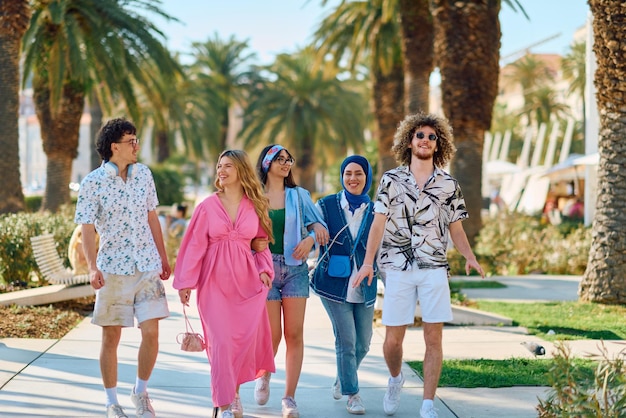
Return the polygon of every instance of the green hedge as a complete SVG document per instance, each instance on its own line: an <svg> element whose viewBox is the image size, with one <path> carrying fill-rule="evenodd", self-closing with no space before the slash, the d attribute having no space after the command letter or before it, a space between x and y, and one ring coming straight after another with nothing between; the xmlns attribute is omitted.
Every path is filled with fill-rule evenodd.
<svg viewBox="0 0 626 418"><path fill-rule="evenodd" d="M33 286L31 272L39 272L31 249L30 237L52 232L58 245L57 249L61 257L65 258L65 265L70 266L67 257L67 252L70 238L75 226L73 219L74 208L69 206L64 208L56 214L44 213L27 213L9 214L0 216L0 279L4 284L17 283L24 285ZM39 283L44 284L40 279Z"/></svg>
<svg viewBox="0 0 626 418"><path fill-rule="evenodd" d="M184 188L183 176L177 171L161 166L150 167L153 174L157 193L160 205L171 205L176 203L183 202L184 198L183 188Z"/></svg>

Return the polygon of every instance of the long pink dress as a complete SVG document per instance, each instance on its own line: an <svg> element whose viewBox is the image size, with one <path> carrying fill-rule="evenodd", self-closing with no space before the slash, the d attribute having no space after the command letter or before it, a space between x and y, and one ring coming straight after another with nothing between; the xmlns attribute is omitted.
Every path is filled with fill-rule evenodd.
<svg viewBox="0 0 626 418"><path fill-rule="evenodd" d="M256 237L267 237L251 202L245 195L240 204L234 226L217 195L212 195L197 206L184 236L177 259L173 284L174 289L197 288L197 304L207 346L206 350L211 367L212 400L215 406L229 405L234 399L237 385L254 380L260 370L275 371L270 325L266 308L267 289L260 280L260 272L266 272L273 280L274 272L270 249L254 254L250 248L251 240Z"/></svg>

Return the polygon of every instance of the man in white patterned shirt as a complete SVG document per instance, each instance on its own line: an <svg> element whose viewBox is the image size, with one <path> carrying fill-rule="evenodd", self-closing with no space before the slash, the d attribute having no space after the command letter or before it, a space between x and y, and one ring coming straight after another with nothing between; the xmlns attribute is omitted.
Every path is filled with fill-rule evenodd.
<svg viewBox="0 0 626 418"><path fill-rule="evenodd" d="M484 273L472 251L462 225L462 220L469 217L458 182L442 169L454 155L455 148L452 142L452 130L446 119L432 114L419 113L405 117L397 129L392 150L400 166L383 174L379 185L375 207L375 217L370 230L365 258L354 285L358 286L363 279L373 277L372 265L379 246L378 266L386 275L382 322L387 327L383 349L386 362L391 375L383 402L384 412L391 416L397 411L404 378L401 372L403 351L402 347L407 325L413 324L416 304L419 299L422 318L425 344L423 401L420 413L422 418L437 418L433 402L441 371L443 355L442 346L443 323L452 320L446 251L448 247L448 232L457 249L466 259L466 273L473 267L484 279Z"/></svg>
<svg viewBox="0 0 626 418"><path fill-rule="evenodd" d="M140 328L142 337L139 349L137 375L131 398L136 408L137 417L154 417L155 413L147 392L147 383L156 362L158 351L158 320L169 316L169 312L164 287L161 281L169 278L171 271L156 210L158 203L153 177L148 167L136 162L139 146L135 125L124 119L113 119L106 123L98 134L96 147L103 161L101 166L87 175L81 183L75 214L75 222L82 225L83 247L88 264L91 284L96 291L96 300L92 322L102 327L102 345L100 353L100 367L106 395L107 418L127 417L117 399L117 351L123 327L133 326L135 317ZM99 250L96 251L95 235L97 231L100 237Z"/></svg>

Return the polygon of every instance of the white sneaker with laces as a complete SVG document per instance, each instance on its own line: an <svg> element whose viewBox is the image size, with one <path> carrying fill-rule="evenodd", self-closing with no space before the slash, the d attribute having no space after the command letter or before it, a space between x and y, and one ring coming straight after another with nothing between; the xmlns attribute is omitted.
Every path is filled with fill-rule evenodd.
<svg viewBox="0 0 626 418"><path fill-rule="evenodd" d="M340 383L339 379L336 379L335 383L333 384L332 389L333 398L336 400L340 400L342 397L341 383Z"/></svg>
<svg viewBox="0 0 626 418"><path fill-rule="evenodd" d="M420 410L420 417L423 418L438 418L438 415L434 406L424 408L423 406Z"/></svg>
<svg viewBox="0 0 626 418"><path fill-rule="evenodd" d="M221 418L234 418L234 415L232 411L230 410L223 410L221 414Z"/></svg>
<svg viewBox="0 0 626 418"><path fill-rule="evenodd" d="M239 395L236 395L231 405L230 409L232 413L235 418L243 418L243 407Z"/></svg>
<svg viewBox="0 0 626 418"><path fill-rule="evenodd" d="M124 412L122 407L118 404L114 404L107 407L107 418L128 418L128 417Z"/></svg>
<svg viewBox="0 0 626 418"><path fill-rule="evenodd" d="M268 401L270 394L270 388L269 384L270 382L271 374L264 375L257 379L256 380L255 385L254 396L255 400L258 405L265 405Z"/></svg>
<svg viewBox="0 0 626 418"><path fill-rule="evenodd" d="M365 409L363 405L362 401L358 393L357 394L351 395L348 400L347 405L346 407L348 412L351 414L357 415L361 415L365 414Z"/></svg>
<svg viewBox="0 0 626 418"><path fill-rule="evenodd" d="M140 393L135 393L134 387L131 395L131 399L136 408L136 418L155 418L156 414L151 404L151 400L148 395L147 391Z"/></svg>
<svg viewBox="0 0 626 418"><path fill-rule="evenodd" d="M400 396L402 387L405 381L403 374L400 373L401 381L397 383L393 382L391 377L389 378L387 391L384 396L383 402L383 406L384 412L388 415L393 415L398 410L399 406Z"/></svg>
<svg viewBox="0 0 626 418"><path fill-rule="evenodd" d="M295 401L292 397L286 397L282 399L282 414L283 418L299 418L299 413L297 405Z"/></svg>

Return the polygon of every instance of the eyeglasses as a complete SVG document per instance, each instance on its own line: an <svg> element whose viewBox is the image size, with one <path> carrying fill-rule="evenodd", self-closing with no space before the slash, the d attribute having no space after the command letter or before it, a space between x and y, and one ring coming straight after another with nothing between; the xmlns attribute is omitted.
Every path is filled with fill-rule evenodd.
<svg viewBox="0 0 626 418"><path fill-rule="evenodd" d="M128 143L133 147L135 147L139 145L139 139L132 139L128 141L120 141L115 143L118 143L122 144L124 143Z"/></svg>
<svg viewBox="0 0 626 418"><path fill-rule="evenodd" d="M428 135L428 139L431 141L436 141L438 138L437 134L431 133ZM416 132L416 134L415 135L417 139L423 139L425 136L424 132L419 131L421 132Z"/></svg>
<svg viewBox="0 0 626 418"><path fill-rule="evenodd" d="M286 158L285 158L281 156L277 158L276 159L275 161L279 163L277 164L283 165L287 164L292 165L296 162L295 161L292 157Z"/></svg>

